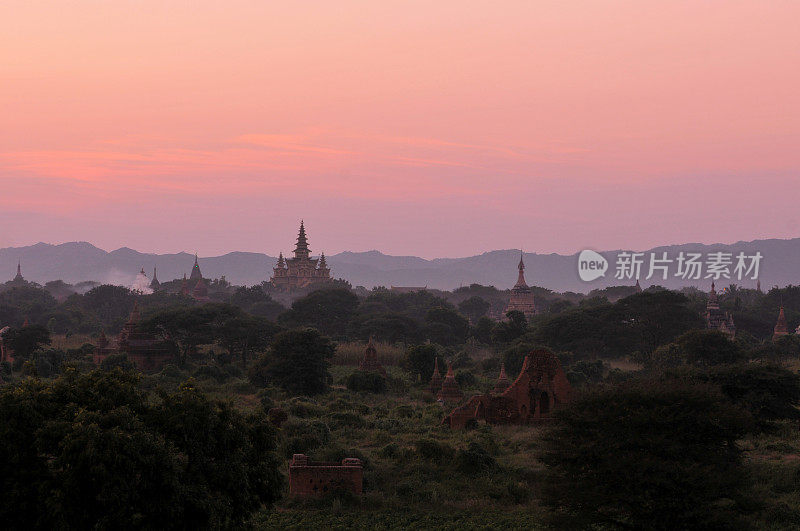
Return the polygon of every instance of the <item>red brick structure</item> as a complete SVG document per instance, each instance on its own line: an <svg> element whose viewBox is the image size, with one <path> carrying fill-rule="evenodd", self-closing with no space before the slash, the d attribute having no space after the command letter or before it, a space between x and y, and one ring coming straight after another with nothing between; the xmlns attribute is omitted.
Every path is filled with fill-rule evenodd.
<svg viewBox="0 0 800 531"><path fill-rule="evenodd" d="M511 383L507 377L504 364L505 363L501 363L501 367L500 374L493 390L493 394L501 394L507 390Z"/></svg>
<svg viewBox="0 0 800 531"><path fill-rule="evenodd" d="M341 463L329 462L317 462L309 461L308 456L301 454L294 454L292 459L289 463L289 489L290 495L300 497L320 497L336 491L348 491L356 495L362 495L363 477L363 469L361 460L356 458L344 458Z"/></svg>
<svg viewBox="0 0 800 531"><path fill-rule="evenodd" d="M301 221L297 242L293 258L285 259L280 252L278 263L273 270L273 275L270 282L273 287L286 291L291 291L297 289L324 285L331 282L330 270L327 265L323 252L318 260L310 257L310 251L303 222Z"/></svg>
<svg viewBox="0 0 800 531"><path fill-rule="evenodd" d="M189 290L187 278L185 272L183 278L181 282L180 294L184 296L191 296L191 291Z"/></svg>
<svg viewBox="0 0 800 531"><path fill-rule="evenodd" d="M784 306L780 306L779 315L774 329L773 338L773 342L781 337L789 334L789 333L784 310Z"/></svg>
<svg viewBox="0 0 800 531"><path fill-rule="evenodd" d="M715 284L712 280L711 290L707 302L706 320L708 329L717 330L725 334L731 338L735 337L736 329L734 321L731 314L720 309L718 294L715 289Z"/></svg>
<svg viewBox="0 0 800 531"><path fill-rule="evenodd" d="M165 364L173 360L173 355L162 340L150 334L141 332L137 329L139 318L138 303L135 302L129 319L123 326L115 345L111 345L103 332L99 337L93 356L94 363L98 365L107 357L112 354L123 353L143 372L152 372L160 370Z"/></svg>
<svg viewBox="0 0 800 531"><path fill-rule="evenodd" d="M463 398L463 393L461 392L457 382L455 379L452 364L448 363L448 367L446 375L441 388L437 395L437 399L444 402L460 402Z"/></svg>
<svg viewBox="0 0 800 531"><path fill-rule="evenodd" d="M359 364L359 370L366 372L376 372L380 374L384 377L386 377L386 372L385 370L378 360L377 355L377 350L371 337L365 350L364 357Z"/></svg>
<svg viewBox="0 0 800 531"><path fill-rule="evenodd" d="M442 379L438 367L438 356L435 356L435 363L434 368L428 390L431 394L435 396L440 391L442 384Z"/></svg>
<svg viewBox="0 0 800 531"><path fill-rule="evenodd" d="M553 353L544 349L533 351L526 356L520 373L516 380L499 396L488 394L473 396L463 405L455 409L441 422L455 429L462 429L471 421L483 420L490 424L523 424L544 422L550 419L552 411L561 405L570 401L572 397L572 390L561 365Z"/></svg>
<svg viewBox="0 0 800 531"><path fill-rule="evenodd" d="M525 280L524 273L525 265L521 254L520 260L518 266L518 279L512 290L509 301L503 312L503 319L506 315L509 311L518 311L524 314L526 319L531 317L537 313L533 292L527 284Z"/></svg>

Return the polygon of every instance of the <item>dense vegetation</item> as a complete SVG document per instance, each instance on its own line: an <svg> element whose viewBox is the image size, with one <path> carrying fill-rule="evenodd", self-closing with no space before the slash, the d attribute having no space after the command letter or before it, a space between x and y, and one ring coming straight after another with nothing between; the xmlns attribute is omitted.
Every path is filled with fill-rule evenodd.
<svg viewBox="0 0 800 531"><path fill-rule="evenodd" d="M736 339L704 329L705 294L690 289L680 293L653 288L637 294L628 286L584 295L558 294L536 287L542 312L530 320L515 312L499 322L487 317L502 309L506 292L475 285L447 293L352 290L343 285L310 293L284 307L262 286L238 288L216 281L211 303L201 304L172 292L135 296L123 288L99 285L82 295L30 285L0 291L0 326L11 325L3 337L16 362L0 366L0 448L1 515L9 527L258 527L355 527L664 528L796 528L800 523L800 438L796 427L800 397L800 343L794 335L772 342L771 331L782 299L791 330L800 322L800 288L773 289L767 294L731 287L720 296L722 308L733 313L738 328ZM479 426L454 432L440 424L447 411L425 391L435 363L451 363L465 395L491 390L502 363L513 380L526 353L539 346L555 351L579 396L548 426ZM358 456L365 463L364 494L360 499L341 495L310 502L286 497L286 462L295 452L326 461ZM154 374L140 374L124 355L108 356L98 368L90 360L100 332L114 338L137 302L142 317L137 327L167 345L173 361ZM388 377L356 370L367 340L372 337Z"/></svg>

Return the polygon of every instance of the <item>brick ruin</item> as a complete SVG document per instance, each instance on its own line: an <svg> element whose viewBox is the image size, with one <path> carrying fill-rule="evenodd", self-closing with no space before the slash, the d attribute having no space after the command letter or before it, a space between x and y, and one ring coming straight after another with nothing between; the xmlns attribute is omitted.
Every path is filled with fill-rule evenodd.
<svg viewBox="0 0 800 531"><path fill-rule="evenodd" d="M366 347L363 359L359 362L359 370L365 372L374 372L378 373L385 378L387 374L384 368L378 360L376 347L374 345L373 339L370 337L367 347Z"/></svg>
<svg viewBox="0 0 800 531"><path fill-rule="evenodd" d="M448 362L446 375L437 396L437 400L444 402L453 402L457 403L463 400L463 395L455 378L452 366L452 364Z"/></svg>
<svg viewBox="0 0 800 531"><path fill-rule="evenodd" d="M333 492L347 491L357 495L362 495L363 475L363 468L361 460L356 458L344 458L341 463L331 462L318 462L310 461L307 455L301 454L294 454L292 459L289 463L289 489L290 495L300 497L320 497Z"/></svg>
<svg viewBox="0 0 800 531"><path fill-rule="evenodd" d="M124 325L114 344L110 343L105 334L101 332L93 356L93 362L98 366L108 355L123 353L143 372L152 372L160 370L167 363L174 359L173 353L169 350L162 340L151 334L145 333L138 330L138 323L140 318L138 308L138 303L134 301L134 307L128 320Z"/></svg>
<svg viewBox="0 0 800 531"><path fill-rule="evenodd" d="M490 424L524 424L544 422L550 419L552 411L562 404L569 402L572 396L572 389L556 356L548 350L541 349L530 352L525 358L519 376L506 390L499 394L474 395L463 405L455 409L441 422L455 429L462 429L472 421L483 420Z"/></svg>

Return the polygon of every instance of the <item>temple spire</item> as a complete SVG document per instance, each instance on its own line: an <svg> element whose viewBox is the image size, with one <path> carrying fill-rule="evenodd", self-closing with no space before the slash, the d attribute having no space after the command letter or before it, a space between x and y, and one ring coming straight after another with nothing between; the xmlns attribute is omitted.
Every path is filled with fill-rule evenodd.
<svg viewBox="0 0 800 531"><path fill-rule="evenodd" d="M443 402L458 402L463 399L463 394L460 390L454 375L452 364L448 362L447 367L447 372L440 391L437 395L437 399Z"/></svg>
<svg viewBox="0 0 800 531"><path fill-rule="evenodd" d="M18 261L18 265L16 275L13 280L15 282L20 283L24 282L24 278L22 277L21 270L21 261Z"/></svg>
<svg viewBox="0 0 800 531"><path fill-rule="evenodd" d="M778 319L776 324L774 328L773 341L783 336L788 335L788 328L787 324L783 305L781 304Z"/></svg>
<svg viewBox="0 0 800 531"><path fill-rule="evenodd" d="M202 274L200 270L198 260L198 256L195 252L195 259L189 279L195 281L203 278Z"/></svg>
<svg viewBox="0 0 800 531"><path fill-rule="evenodd" d="M525 280L524 273L525 265L523 259L523 253L524 252L520 251L520 260L518 266L518 278L517 282L513 288L527 288L528 286Z"/></svg>
<svg viewBox="0 0 800 531"><path fill-rule="evenodd" d="M159 289L160 287L160 283L157 278L157 273L156 268L154 265L153 276L149 287L155 291Z"/></svg>
<svg viewBox="0 0 800 531"><path fill-rule="evenodd" d="M310 251L304 226L304 222L302 219L297 240L296 248L294 251L295 258L309 258Z"/></svg>
<svg viewBox="0 0 800 531"><path fill-rule="evenodd" d="M442 379L439 371L438 364L438 356L435 356L434 368L428 390L432 395L436 396L439 391L440 391L442 383Z"/></svg>
<svg viewBox="0 0 800 531"><path fill-rule="evenodd" d="M497 381L493 390L495 394L501 394L510 386L510 382L506 374L505 367L504 363L501 363L501 368L499 376Z"/></svg>

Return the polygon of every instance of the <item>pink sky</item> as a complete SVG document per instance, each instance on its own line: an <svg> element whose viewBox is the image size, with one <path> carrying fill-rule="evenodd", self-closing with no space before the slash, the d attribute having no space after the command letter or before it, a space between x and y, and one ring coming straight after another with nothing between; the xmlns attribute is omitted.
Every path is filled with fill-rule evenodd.
<svg viewBox="0 0 800 531"><path fill-rule="evenodd" d="M393 254L463 256L500 248L522 248L531 252L574 252L580 249L644 248L658 244L800 237L800 3L792 1L454 2L75 1L7 1L0 6L0 246L85 240L109 250L123 245L152 252L196 251L205 256L234 250L290 252L301 216L306 222L313 251L378 250Z"/></svg>

